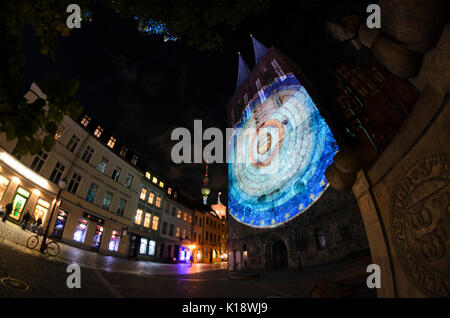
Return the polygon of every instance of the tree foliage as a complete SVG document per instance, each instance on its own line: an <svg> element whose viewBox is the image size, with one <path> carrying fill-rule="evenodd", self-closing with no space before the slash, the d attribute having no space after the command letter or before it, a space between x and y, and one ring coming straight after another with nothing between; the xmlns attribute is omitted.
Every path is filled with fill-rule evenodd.
<svg viewBox="0 0 450 318"><path fill-rule="evenodd" d="M8 140L17 139L17 151L22 154L35 153L42 149L49 151L55 142L54 137L58 124L66 114L76 118L82 110L81 105L73 98L80 84L74 79L63 79L55 75L51 75L40 81L39 85L47 97L47 102L39 98L32 103L27 103L23 95L29 88L25 87L24 64L24 55L22 51L22 34L25 24L29 24L40 39L42 54L47 55L54 60L59 38L69 36L71 31L65 23L69 14L65 11L72 0L12 0L0 2L0 32L2 39L0 46L0 132L5 132ZM184 38L188 43L202 50L221 49L225 42L223 35L224 30L235 30L244 18L255 14L267 7L270 0L219 0L215 1L203 0L152 0L144 1L122 0L79 0L75 2L81 7L82 18L88 18L89 7L100 4L114 9L124 17L136 19L140 24L163 23L171 35Z"/></svg>

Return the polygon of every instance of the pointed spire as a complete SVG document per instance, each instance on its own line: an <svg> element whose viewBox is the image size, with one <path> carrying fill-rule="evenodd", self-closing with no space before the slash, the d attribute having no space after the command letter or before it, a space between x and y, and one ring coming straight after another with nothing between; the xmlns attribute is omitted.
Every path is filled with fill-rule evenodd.
<svg viewBox="0 0 450 318"><path fill-rule="evenodd" d="M266 47L253 37L251 33L250 36L252 39L254 49L255 57L255 65L257 65L262 58L267 52L268 51L267 47Z"/></svg>
<svg viewBox="0 0 450 318"><path fill-rule="evenodd" d="M250 74L251 72L246 63L239 52L238 53L239 57L238 72L237 79L236 88L239 88L241 84L245 81Z"/></svg>

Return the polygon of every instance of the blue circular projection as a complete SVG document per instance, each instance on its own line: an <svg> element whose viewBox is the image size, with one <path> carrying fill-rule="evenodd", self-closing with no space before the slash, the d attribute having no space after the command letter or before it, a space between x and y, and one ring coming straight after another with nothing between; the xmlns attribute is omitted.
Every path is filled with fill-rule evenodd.
<svg viewBox="0 0 450 318"><path fill-rule="evenodd" d="M261 228L277 226L292 219L310 207L322 194L329 185L324 174L326 169L332 162L338 147L328 126L309 95L293 74L288 74L275 80L264 88L250 101L243 114L229 143L229 163L228 174L229 191L228 208L231 215L240 222L250 226Z"/></svg>

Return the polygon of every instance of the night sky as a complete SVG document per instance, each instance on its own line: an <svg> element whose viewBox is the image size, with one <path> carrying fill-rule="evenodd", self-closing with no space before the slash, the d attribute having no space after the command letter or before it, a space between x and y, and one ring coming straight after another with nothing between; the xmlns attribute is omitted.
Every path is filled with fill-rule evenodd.
<svg viewBox="0 0 450 318"><path fill-rule="evenodd" d="M307 5L302 2L277 1L271 8L257 16L246 19L238 30L226 33L227 46L220 52L214 51L203 52L186 44L183 39L164 42L161 36L138 33L135 21L123 19L114 11L101 7L92 9L92 23L82 22L82 29L73 29L69 38L60 38L55 62L40 54L40 42L29 26L24 31L24 51L26 59L25 70L28 83L39 80L49 73L56 73L61 76L77 78L81 83L76 97L96 121L102 122L104 127L141 156L150 170L171 185L183 189L199 200L204 164L187 164L177 165L171 162L170 153L174 143L170 139L171 131L177 127L186 127L193 133L193 119L203 119L203 130L209 127L218 127L225 131L226 125L225 107L235 89L237 70L237 50L241 52L250 68L254 66L253 51L249 31L267 47L275 46L296 61L311 47L317 47L318 31L326 16L322 1L314 1ZM226 201L227 185L226 164L211 164L210 169L210 185L212 189L209 202L215 204L219 190L223 193L221 201ZM290 5L296 6L295 10L289 10Z"/></svg>

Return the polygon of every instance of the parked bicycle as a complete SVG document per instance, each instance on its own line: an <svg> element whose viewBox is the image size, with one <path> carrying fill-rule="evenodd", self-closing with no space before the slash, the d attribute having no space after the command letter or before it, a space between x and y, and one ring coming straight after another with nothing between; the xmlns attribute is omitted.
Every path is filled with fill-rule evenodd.
<svg viewBox="0 0 450 318"><path fill-rule="evenodd" d="M57 242L51 240L51 239L47 238L47 241L42 243L44 246L44 251L48 253L48 254L52 256L56 256L60 253L60 248ZM35 247L39 245L39 235L32 235L27 239L27 243L26 243L28 248L32 249L37 248Z"/></svg>

